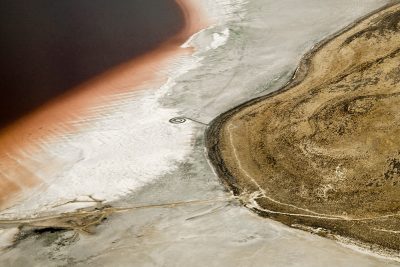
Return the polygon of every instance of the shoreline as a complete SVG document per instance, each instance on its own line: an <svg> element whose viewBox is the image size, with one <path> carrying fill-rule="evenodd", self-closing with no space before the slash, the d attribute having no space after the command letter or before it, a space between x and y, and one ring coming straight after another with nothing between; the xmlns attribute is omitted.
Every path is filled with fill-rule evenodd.
<svg viewBox="0 0 400 267"><path fill-rule="evenodd" d="M168 74L163 73L163 69L168 69L170 62L181 56L186 56L194 53L194 49L180 47L184 42L200 30L208 26L209 21L205 14L198 11L203 9L194 1L175 0L185 17L185 24L182 30L162 43L156 48L142 55L109 70L72 89L61 96L52 100L41 107L4 128L0 132L0 159L2 163L0 167L0 183L2 187L0 191L0 205L1 209L7 208L15 197L23 196L24 191L29 191L46 182L46 177L51 176L54 171L62 166L62 162L53 162L51 154L44 150L47 144L59 139L63 139L72 134L79 133L95 115L91 109L101 108L101 115L108 113L113 103L119 101L114 99L127 93L140 92L150 86L158 88L168 80ZM47 161L37 161L34 155L48 153ZM34 170L39 170L39 175L29 166L34 166ZM78 122L85 122L81 126Z"/></svg>
<svg viewBox="0 0 400 267"><path fill-rule="evenodd" d="M197 48L194 55L182 57L172 63L171 79L162 88L139 91L138 98L129 98L118 103L127 107L116 107L116 113L125 119L108 119L90 128L92 132L117 127L119 131L97 134L82 133L65 142L67 146L76 146L84 151L83 160L64 172L53 182L51 187L35 189L23 202L5 211L0 217L4 219L33 218L37 222L43 217L63 214L81 226L80 215L85 214L94 219L89 211L97 207L90 204L79 213L74 213L75 202L50 210L51 205L60 205L74 200L91 201L85 195L90 194L112 208L118 209L157 205L133 210L119 210L111 214L97 226L93 225L89 234L74 230L63 230L64 225L57 221L36 223L24 221L3 227L16 227L2 230L2 261L10 264L57 265L73 264L88 265L129 265L132 261L142 265L186 266L185 265L201 266L205 260L214 266L245 265L250 262L257 266L268 264L276 267L296 265L303 266L393 266L397 263L366 255L346 248L336 242L262 218L241 205L222 184L210 167L204 152L204 126L190 121L178 125L167 122L172 118L183 116L207 123L225 111L259 95L268 83L267 92L279 88L289 80L301 57L318 41L348 25L360 17L386 4L387 0L367 0L361 5L356 1L331 1L324 3L309 0L296 4L290 1L265 1L219 0L215 2L200 0L206 6L217 7L207 9L218 23L198 33L187 43ZM209 45L228 28L229 35L221 46L215 49ZM106 145L116 149L105 149L91 145L91 140L107 141ZM172 153L175 158L161 158L157 155ZM138 166L144 157L151 159L146 164ZM102 166L108 160L116 163ZM285 36L292 36L282 45ZM135 180L143 183L136 187ZM86 170L98 167L98 171ZM121 193L117 197L111 191ZM168 168L157 167L167 164ZM83 189L74 188L75 184Z"/></svg>
<svg viewBox="0 0 400 267"><path fill-rule="evenodd" d="M282 93L289 90L302 82L307 75L308 68L313 55L321 49L322 47L341 34L348 31L361 22L381 11L396 5L396 3L391 3L375 10L358 19L344 28L328 36L313 46L308 52L303 55L298 64L298 66L290 79L284 86L277 90L262 96L257 97L247 101L221 114L212 120L205 132L205 143L206 153L211 163L213 168L222 182L236 195L238 195L240 191L235 183L233 175L232 177L224 166L224 162L219 155L219 143L215 136L218 136L223 124L234 114L244 109L245 108Z"/></svg>
<svg viewBox="0 0 400 267"><path fill-rule="evenodd" d="M238 184L236 179L233 174L229 171L222 156L220 139L221 131L224 127L227 121L233 116L243 110L251 106L259 103L265 100L283 93L299 85L307 77L310 65L314 55L319 51L327 44L334 39L352 29L365 20L383 11L399 4L396 0L379 8L359 18L342 29L326 37L317 43L307 52L302 56L295 71L287 83L277 90L262 96L257 97L247 101L221 114L212 120L205 131L205 153L212 168L219 178L222 184L236 196L241 196L243 191ZM372 249L369 243L365 243L338 235L326 233L319 233L316 229L301 225L287 225L290 227L327 237L336 241L344 246L348 246L352 249L358 249L364 253L380 257L391 260L399 261L400 260L396 255L396 251L378 246ZM265 211L260 207L250 202L246 194L240 201L242 205L248 208L253 212L262 217L269 218L282 223L279 219L275 219L274 215Z"/></svg>

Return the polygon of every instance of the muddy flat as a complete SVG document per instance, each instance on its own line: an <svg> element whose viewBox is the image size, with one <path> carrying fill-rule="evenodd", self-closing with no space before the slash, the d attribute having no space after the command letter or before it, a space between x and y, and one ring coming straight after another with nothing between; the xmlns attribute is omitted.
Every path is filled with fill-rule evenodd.
<svg viewBox="0 0 400 267"><path fill-rule="evenodd" d="M367 16L319 44L304 57L291 82L279 91L247 102L219 116L207 130L207 147L209 155L220 177L236 195L241 195L245 204L261 215L272 218L293 227L304 229L333 238L344 238L356 244L382 252L398 253L400 249L400 12L400 3L386 7Z"/></svg>

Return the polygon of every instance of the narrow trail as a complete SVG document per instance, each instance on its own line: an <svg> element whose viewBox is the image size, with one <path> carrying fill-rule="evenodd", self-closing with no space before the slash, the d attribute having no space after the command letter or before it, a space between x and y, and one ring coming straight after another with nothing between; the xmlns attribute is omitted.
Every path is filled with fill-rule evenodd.
<svg viewBox="0 0 400 267"><path fill-rule="evenodd" d="M86 228L100 223L102 219L114 213L120 213L142 209L159 208L172 208L180 206L190 205L213 204L221 202L224 203L229 203L238 199L238 197L223 197L210 199L182 201L176 202L156 204L148 204L123 207L114 207L103 204L104 200L98 200L88 196L93 200L73 200L54 206L57 207L73 203L84 203L91 202L96 203L96 206L91 209L87 208L71 212L51 215L28 218L0 219L0 226L27 225L38 226L57 227L69 229L82 228ZM83 220L79 225L82 227L77 227L73 225L69 225L63 220L68 220L72 218Z"/></svg>

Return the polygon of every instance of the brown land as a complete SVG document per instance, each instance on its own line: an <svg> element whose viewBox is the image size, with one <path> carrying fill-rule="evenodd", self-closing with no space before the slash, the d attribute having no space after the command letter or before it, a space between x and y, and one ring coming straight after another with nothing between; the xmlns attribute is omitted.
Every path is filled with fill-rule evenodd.
<svg viewBox="0 0 400 267"><path fill-rule="evenodd" d="M53 172L62 166L64 162L60 162L50 153L43 151L43 145L50 141L59 139L66 135L80 131L73 121L83 121L94 115L89 111L95 107L107 107L108 102L111 102L115 95L138 90L145 84L161 85L168 79L160 70L167 67L168 62L174 58L192 53L193 49L180 47L189 37L210 23L202 12L203 8L194 0L176 0L184 13L185 25L182 31L162 44L158 48L128 62L118 66L95 78L73 89L67 93L12 124L0 132L0 209L4 209L11 204L11 201L23 192L46 182L46 178L51 178ZM37 154L43 155L39 158L47 160L37 161ZM32 166L42 174L39 175L32 170Z"/></svg>
<svg viewBox="0 0 400 267"><path fill-rule="evenodd" d="M269 217L291 226L312 231L323 236L348 238L358 244L397 255L400 250L400 13L400 3L383 8L355 23L319 44L304 57L291 82L279 91L248 102L223 114L214 121L207 131L207 146L209 155L219 175L234 193L245 199L244 204L263 216Z"/></svg>

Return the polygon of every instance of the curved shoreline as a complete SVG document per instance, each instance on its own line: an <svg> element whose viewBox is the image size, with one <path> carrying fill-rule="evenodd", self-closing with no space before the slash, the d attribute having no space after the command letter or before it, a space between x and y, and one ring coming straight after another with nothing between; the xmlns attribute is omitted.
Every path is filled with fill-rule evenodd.
<svg viewBox="0 0 400 267"><path fill-rule="evenodd" d="M316 44L306 53L302 57L291 79L282 87L275 91L259 97L247 101L221 114L210 122L209 126L205 132L205 143L206 153L213 168L222 182L235 196L239 196L243 193L247 194L240 187L236 178L229 170L222 156L220 138L222 130L231 117L248 107L252 106L272 97L276 96L293 88L302 83L307 76L309 71L310 64L315 54L331 41L350 30L365 20L382 11L398 4L397 1L386 5L363 16L341 30L330 35ZM344 238L343 236L326 233L321 233L310 227L304 226L306 225L288 225L294 228L300 229L339 241L346 244L356 245L357 248L361 248L378 255L382 255L386 258L390 258L395 260L399 260L396 250L387 249L379 246L371 248L371 244L367 244L351 239ZM247 195L241 199L242 204L254 212L263 217L272 218L275 220L280 221L279 219L275 219L271 213L258 208L258 206L248 202Z"/></svg>
<svg viewBox="0 0 400 267"><path fill-rule="evenodd" d="M350 24L344 28L328 36L313 46L307 53L303 55L294 73L288 82L284 86L277 90L262 96L257 97L247 101L221 114L210 122L205 132L205 141L206 153L218 175L222 181L235 195L239 195L240 190L235 183L234 177L227 171L223 161L220 156L218 139L215 137L218 136L223 124L234 114L252 105L260 102L266 99L282 93L296 86L303 81L307 74L311 59L315 53L332 40L338 36L348 31L366 19L386 9L396 5L397 3L391 3L369 13Z"/></svg>
<svg viewBox="0 0 400 267"><path fill-rule="evenodd" d="M115 102L115 98L121 95L145 89L150 86L159 88L169 78L162 70L169 68L169 62L181 56L187 56L195 51L191 48L180 47L188 38L209 24L209 20L201 7L196 1L175 0L185 17L185 25L180 32L163 42L156 48L142 55L115 67L76 87L11 124L0 131L0 185L0 208L4 209L20 196L46 182L46 178L54 176L55 171L63 166L63 162L54 158L48 151L43 151L46 145L68 135L78 133L87 126L87 122L97 117L91 109L101 108L101 115L109 113L108 106ZM47 160L39 160L34 157L38 154ZM84 121L83 126L78 123Z"/></svg>

